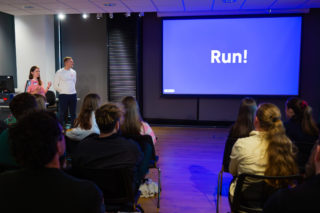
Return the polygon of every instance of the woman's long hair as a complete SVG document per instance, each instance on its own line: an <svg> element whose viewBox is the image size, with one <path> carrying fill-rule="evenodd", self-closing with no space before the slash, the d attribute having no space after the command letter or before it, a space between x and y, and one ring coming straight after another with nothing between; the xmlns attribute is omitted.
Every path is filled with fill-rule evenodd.
<svg viewBox="0 0 320 213"><path fill-rule="evenodd" d="M80 128L87 130L91 129L92 125L91 120L92 111L93 112L99 107L100 101L100 96L97 94L92 93L85 96L83 103L81 107L79 116L75 120L74 126L76 127L80 126Z"/></svg>
<svg viewBox="0 0 320 213"><path fill-rule="evenodd" d="M248 137L250 132L254 129L254 127L253 123L257 107L255 100L251 98L244 98L241 103L239 110L237 119L230 132L230 137L235 138L237 138Z"/></svg>
<svg viewBox="0 0 320 213"><path fill-rule="evenodd" d="M286 105L287 109L292 109L295 115L291 118L294 120L301 123L301 127L303 132L308 135L313 136L318 136L319 134L319 130L312 116L312 109L308 104L306 101L296 98L292 98L287 100Z"/></svg>
<svg viewBox="0 0 320 213"><path fill-rule="evenodd" d="M121 131L123 134L124 135L140 135L141 123L142 120L139 112L139 108L137 103L134 97L130 96L127 96L122 99L122 103L124 107L124 111L125 110L123 123L121 125Z"/></svg>
<svg viewBox="0 0 320 213"><path fill-rule="evenodd" d="M283 124L281 120L281 114L279 108L273 104L269 103L264 104L260 105L257 111L256 116L259 122L260 127L263 132L263 139L268 142L267 154L268 158L265 174L267 176L285 176L298 174L298 168L296 164L295 158L295 154L293 151L293 145L289 138L286 135L285 130ZM273 187L278 187L289 184L291 182L285 181L268 181Z"/></svg>
<svg viewBox="0 0 320 213"><path fill-rule="evenodd" d="M32 71L33 73L36 69L40 69L39 68L38 66L32 66L30 69L29 76L29 80L33 79L33 76ZM42 84L42 80L41 82L40 74L38 78L37 76L38 83L41 87Z"/></svg>

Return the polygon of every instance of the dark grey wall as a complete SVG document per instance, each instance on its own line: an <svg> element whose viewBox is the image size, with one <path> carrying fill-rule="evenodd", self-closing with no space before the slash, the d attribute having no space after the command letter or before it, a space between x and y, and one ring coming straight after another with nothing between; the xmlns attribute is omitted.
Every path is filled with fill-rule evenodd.
<svg viewBox="0 0 320 213"><path fill-rule="evenodd" d="M87 21L82 19L81 15L68 15L65 20L61 21L61 35L62 57L71 56L74 61L74 68L77 72L77 82L76 87L78 96L81 100L78 104L78 110L81 103L86 94L91 93L96 93L100 95L103 102L107 100L108 89L107 82L107 40L106 21L105 17L101 19L97 20L93 14Z"/></svg>
<svg viewBox="0 0 320 213"><path fill-rule="evenodd" d="M17 81L16 60L15 38L14 21L14 16L0 12L0 75L10 75L14 76L14 82L16 88L17 86Z"/></svg>
<svg viewBox="0 0 320 213"><path fill-rule="evenodd" d="M161 93L162 51L162 30L161 19L152 13L146 13L143 22L143 113L144 119L173 119L196 120L197 116L197 98L173 98L161 97ZM313 107L315 118L319 118L320 98L320 82L319 84L320 76L320 27L320 10L312 10L310 14L305 15L303 19L301 60L300 89L300 96L307 101ZM240 104L241 98L211 98L199 98L199 121L234 121L237 115L238 108ZM286 98L257 98L257 103L267 102L271 102L277 105L282 111L283 115ZM272 86L272 81L269 85Z"/></svg>

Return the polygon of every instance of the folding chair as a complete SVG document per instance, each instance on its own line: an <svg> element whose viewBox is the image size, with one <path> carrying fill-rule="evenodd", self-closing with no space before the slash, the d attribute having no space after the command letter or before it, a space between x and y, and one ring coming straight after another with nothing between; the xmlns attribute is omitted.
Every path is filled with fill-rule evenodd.
<svg viewBox="0 0 320 213"><path fill-rule="evenodd" d="M155 148L153 143L152 138L150 135L129 135L131 136L126 136L124 137L130 138L136 141L140 146L145 155L149 155L149 153L146 153L149 146L150 148L151 146L151 157L148 164L148 169L156 169L158 173L158 184L157 203L157 208L160 208L160 201L161 183L161 171L157 164L159 158L156 154L155 152Z"/></svg>
<svg viewBox="0 0 320 213"><path fill-rule="evenodd" d="M237 181L233 199L231 202L231 212L238 212L259 213L263 211L264 204L271 195L278 190L282 188L286 188L294 186L301 183L303 177L299 175L285 176L265 176L249 174L240 174L239 176L235 177ZM266 182L268 180L272 180L285 181L280 187L275 188Z"/></svg>
<svg viewBox="0 0 320 213"><path fill-rule="evenodd" d="M119 212L117 211L134 212L138 211L140 212L144 212L141 207L136 204L139 198L139 194L134 191L136 187L133 178L133 172L128 168L97 169L92 169L74 168L68 173L78 178L85 179L89 180L93 182L102 190L104 198L105 208L107 212Z"/></svg>

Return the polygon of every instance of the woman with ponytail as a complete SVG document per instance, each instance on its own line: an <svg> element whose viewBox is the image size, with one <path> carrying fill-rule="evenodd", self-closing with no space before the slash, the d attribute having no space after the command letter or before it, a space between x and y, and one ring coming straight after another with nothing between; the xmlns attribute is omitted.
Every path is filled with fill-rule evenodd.
<svg viewBox="0 0 320 213"><path fill-rule="evenodd" d="M230 173L235 176L244 173L271 176L284 176L297 174L298 171L293 150L293 146L289 138L286 136L284 127L281 118L280 110L274 104L268 103L260 105L257 110L254 122L255 130L251 132L249 137L238 139L234 146L230 157L231 159L229 167ZM270 185L277 188L286 183L278 182L269 182ZM233 197L236 182L232 182L230 188L230 196Z"/></svg>
<svg viewBox="0 0 320 213"><path fill-rule="evenodd" d="M291 139L298 149L298 153L297 160L299 167L300 173L304 173L305 164L307 163L310 153L314 144L317 139L319 134L319 130L312 116L312 110L306 101L302 100L298 98L292 98L286 101L286 116L288 120L285 124L286 132L287 136Z"/></svg>
<svg viewBox="0 0 320 213"><path fill-rule="evenodd" d="M96 122L95 115L95 110L99 108L100 103L100 99L99 95L93 93L85 96L78 118L76 118L74 124L74 128L67 130L66 135L70 139L78 141L82 140L86 137L93 133L100 134L100 131Z"/></svg>

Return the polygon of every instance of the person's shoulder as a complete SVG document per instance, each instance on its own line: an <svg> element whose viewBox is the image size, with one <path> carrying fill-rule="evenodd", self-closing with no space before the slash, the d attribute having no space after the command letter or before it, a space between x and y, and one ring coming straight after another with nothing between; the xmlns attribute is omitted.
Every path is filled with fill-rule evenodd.
<svg viewBox="0 0 320 213"><path fill-rule="evenodd" d="M55 74L61 74L63 72L64 68L60 68L62 69L57 70Z"/></svg>
<svg viewBox="0 0 320 213"><path fill-rule="evenodd" d="M66 180L64 181L69 183L65 185L67 186L65 187L69 186L71 191L71 188L79 192L86 192L86 196L92 196L92 194L102 194L100 190L94 182L87 180L77 178L70 175L62 171L61 170L61 175L62 173L64 179Z"/></svg>

